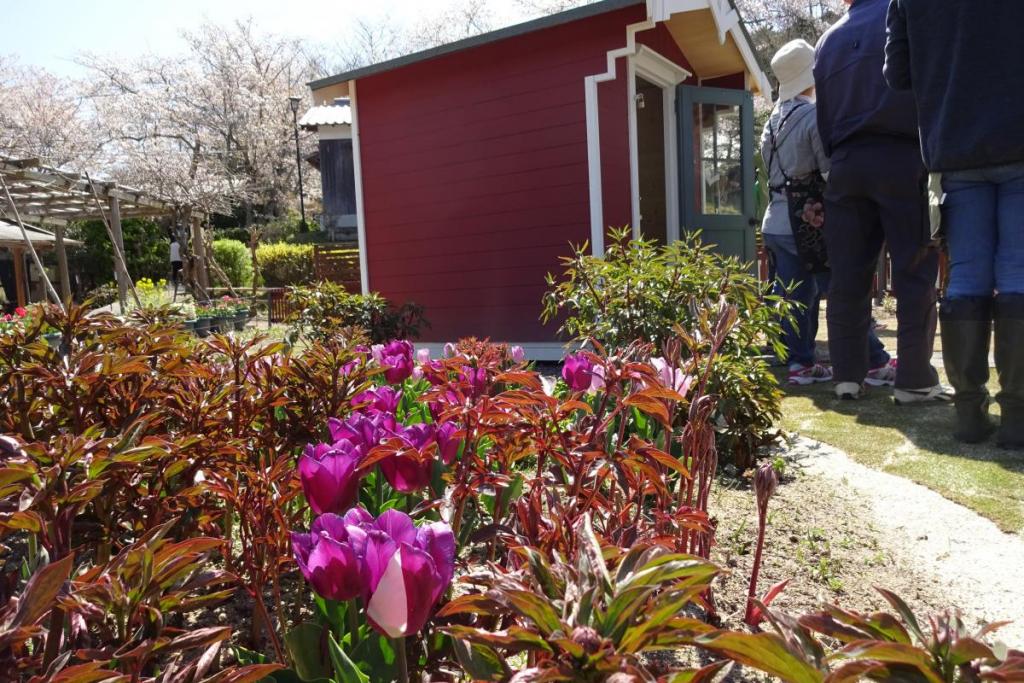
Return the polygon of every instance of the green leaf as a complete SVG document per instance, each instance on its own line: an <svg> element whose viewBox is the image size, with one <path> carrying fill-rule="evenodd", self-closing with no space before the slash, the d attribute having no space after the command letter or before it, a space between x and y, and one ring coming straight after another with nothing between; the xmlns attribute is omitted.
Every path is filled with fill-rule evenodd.
<svg viewBox="0 0 1024 683"><path fill-rule="evenodd" d="M754 668L791 683L821 683L825 677L824 673L796 656L788 649L784 640L775 634L771 633L748 634L720 631L694 639L696 644L703 648L728 657L741 664Z"/></svg>
<svg viewBox="0 0 1024 683"><path fill-rule="evenodd" d="M549 636L556 631L565 630L558 614L550 603L542 597L530 592L521 590L506 590L503 594L509 601L514 609L524 617L533 621L545 636Z"/></svg>
<svg viewBox="0 0 1024 683"><path fill-rule="evenodd" d="M892 592L885 589L876 587L876 589L897 611L903 619L907 627L919 643L925 643L927 640L913 612L910 608L899 596Z"/></svg>
<svg viewBox="0 0 1024 683"><path fill-rule="evenodd" d="M461 666L473 681L502 681L510 674L509 669L495 650L487 646L454 639L453 644L456 656Z"/></svg>
<svg viewBox="0 0 1024 683"><path fill-rule="evenodd" d="M323 660L321 643L324 633L324 629L320 624L302 623L290 630L284 637L285 644L299 677L306 681L328 677L329 673L327 663Z"/></svg>
<svg viewBox="0 0 1024 683"><path fill-rule="evenodd" d="M876 661L886 665L905 665L915 668L931 683L943 683L944 679L933 667L933 661L930 653L908 644L871 641L860 641L849 645L836 655L836 657L854 661Z"/></svg>
<svg viewBox="0 0 1024 683"><path fill-rule="evenodd" d="M370 680L348 656L337 642L332 633L329 636L329 650L334 669L334 677L335 683L369 683Z"/></svg>
<svg viewBox="0 0 1024 683"><path fill-rule="evenodd" d="M668 677L664 683L711 683L722 675L723 678L734 665L734 663L728 660L723 660L696 670L689 670L676 673Z"/></svg>
<svg viewBox="0 0 1024 683"><path fill-rule="evenodd" d="M6 627L11 630L24 626L32 626L45 614L55 606L56 597L60 589L69 577L73 566L73 556L69 554L63 558L52 563L36 572L26 587L18 603L18 609L13 618Z"/></svg>

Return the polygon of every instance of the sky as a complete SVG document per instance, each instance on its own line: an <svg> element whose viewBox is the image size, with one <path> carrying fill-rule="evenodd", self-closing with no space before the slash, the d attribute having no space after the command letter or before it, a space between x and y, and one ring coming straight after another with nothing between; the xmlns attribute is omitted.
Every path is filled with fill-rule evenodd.
<svg viewBox="0 0 1024 683"><path fill-rule="evenodd" d="M448 0L248 0L0 0L0 54L13 55L21 64L39 66L63 76L80 76L84 71L74 63L75 55L84 52L118 55L129 59L143 54L172 55L182 51L181 31L191 29L207 20L217 23L226 23L251 16L263 30L306 39L330 46L343 42L347 26L357 17L369 20L389 18L397 22L411 22L421 15L446 7ZM523 18L510 0L494 2L496 23L510 24Z"/></svg>

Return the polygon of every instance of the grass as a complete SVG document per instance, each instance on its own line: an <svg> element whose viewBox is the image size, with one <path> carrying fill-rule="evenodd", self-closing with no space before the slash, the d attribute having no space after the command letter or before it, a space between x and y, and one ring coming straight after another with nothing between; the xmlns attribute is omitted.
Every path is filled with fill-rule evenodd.
<svg viewBox="0 0 1024 683"><path fill-rule="evenodd" d="M866 396L855 402L841 402L834 399L831 383L809 387L787 387L783 407L783 429L838 447L862 464L917 482L956 502L972 509L996 523L1004 532L1024 534L1024 455L999 449L992 443L972 446L961 444L952 438L953 408L947 405L896 407L891 398L891 389L869 389ZM888 328L879 334L890 349L895 348L895 321L888 321ZM991 390L993 395L999 390L994 381Z"/></svg>

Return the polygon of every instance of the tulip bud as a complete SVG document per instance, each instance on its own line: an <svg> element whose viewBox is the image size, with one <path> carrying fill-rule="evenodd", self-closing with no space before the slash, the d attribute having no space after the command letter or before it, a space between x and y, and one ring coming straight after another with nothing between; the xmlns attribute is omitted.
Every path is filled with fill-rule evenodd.
<svg viewBox="0 0 1024 683"><path fill-rule="evenodd" d="M764 463L758 470L755 479L755 491L759 508L763 510L767 509L768 502L775 493L779 483L777 472L771 463Z"/></svg>
<svg viewBox="0 0 1024 683"><path fill-rule="evenodd" d="M603 640L599 633L593 628L585 626L575 627L571 637L572 641L581 646L587 654L593 654L600 650L603 642Z"/></svg>

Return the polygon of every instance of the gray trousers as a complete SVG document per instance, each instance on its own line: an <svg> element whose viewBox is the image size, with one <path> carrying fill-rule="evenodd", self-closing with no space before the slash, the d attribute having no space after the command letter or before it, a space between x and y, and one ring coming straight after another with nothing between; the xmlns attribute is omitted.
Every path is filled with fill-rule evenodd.
<svg viewBox="0 0 1024 683"><path fill-rule="evenodd" d="M930 238L927 193L927 174L917 145L895 139L864 138L845 144L833 152L831 173L825 197L826 240L832 271L827 312L830 353L836 382L862 382L869 368L868 335L871 323L871 287L883 245L887 243L893 266L893 285L898 304L898 366L896 386L903 389L921 389L938 384L937 374L931 363L937 322L937 296L938 252L927 248Z"/></svg>

